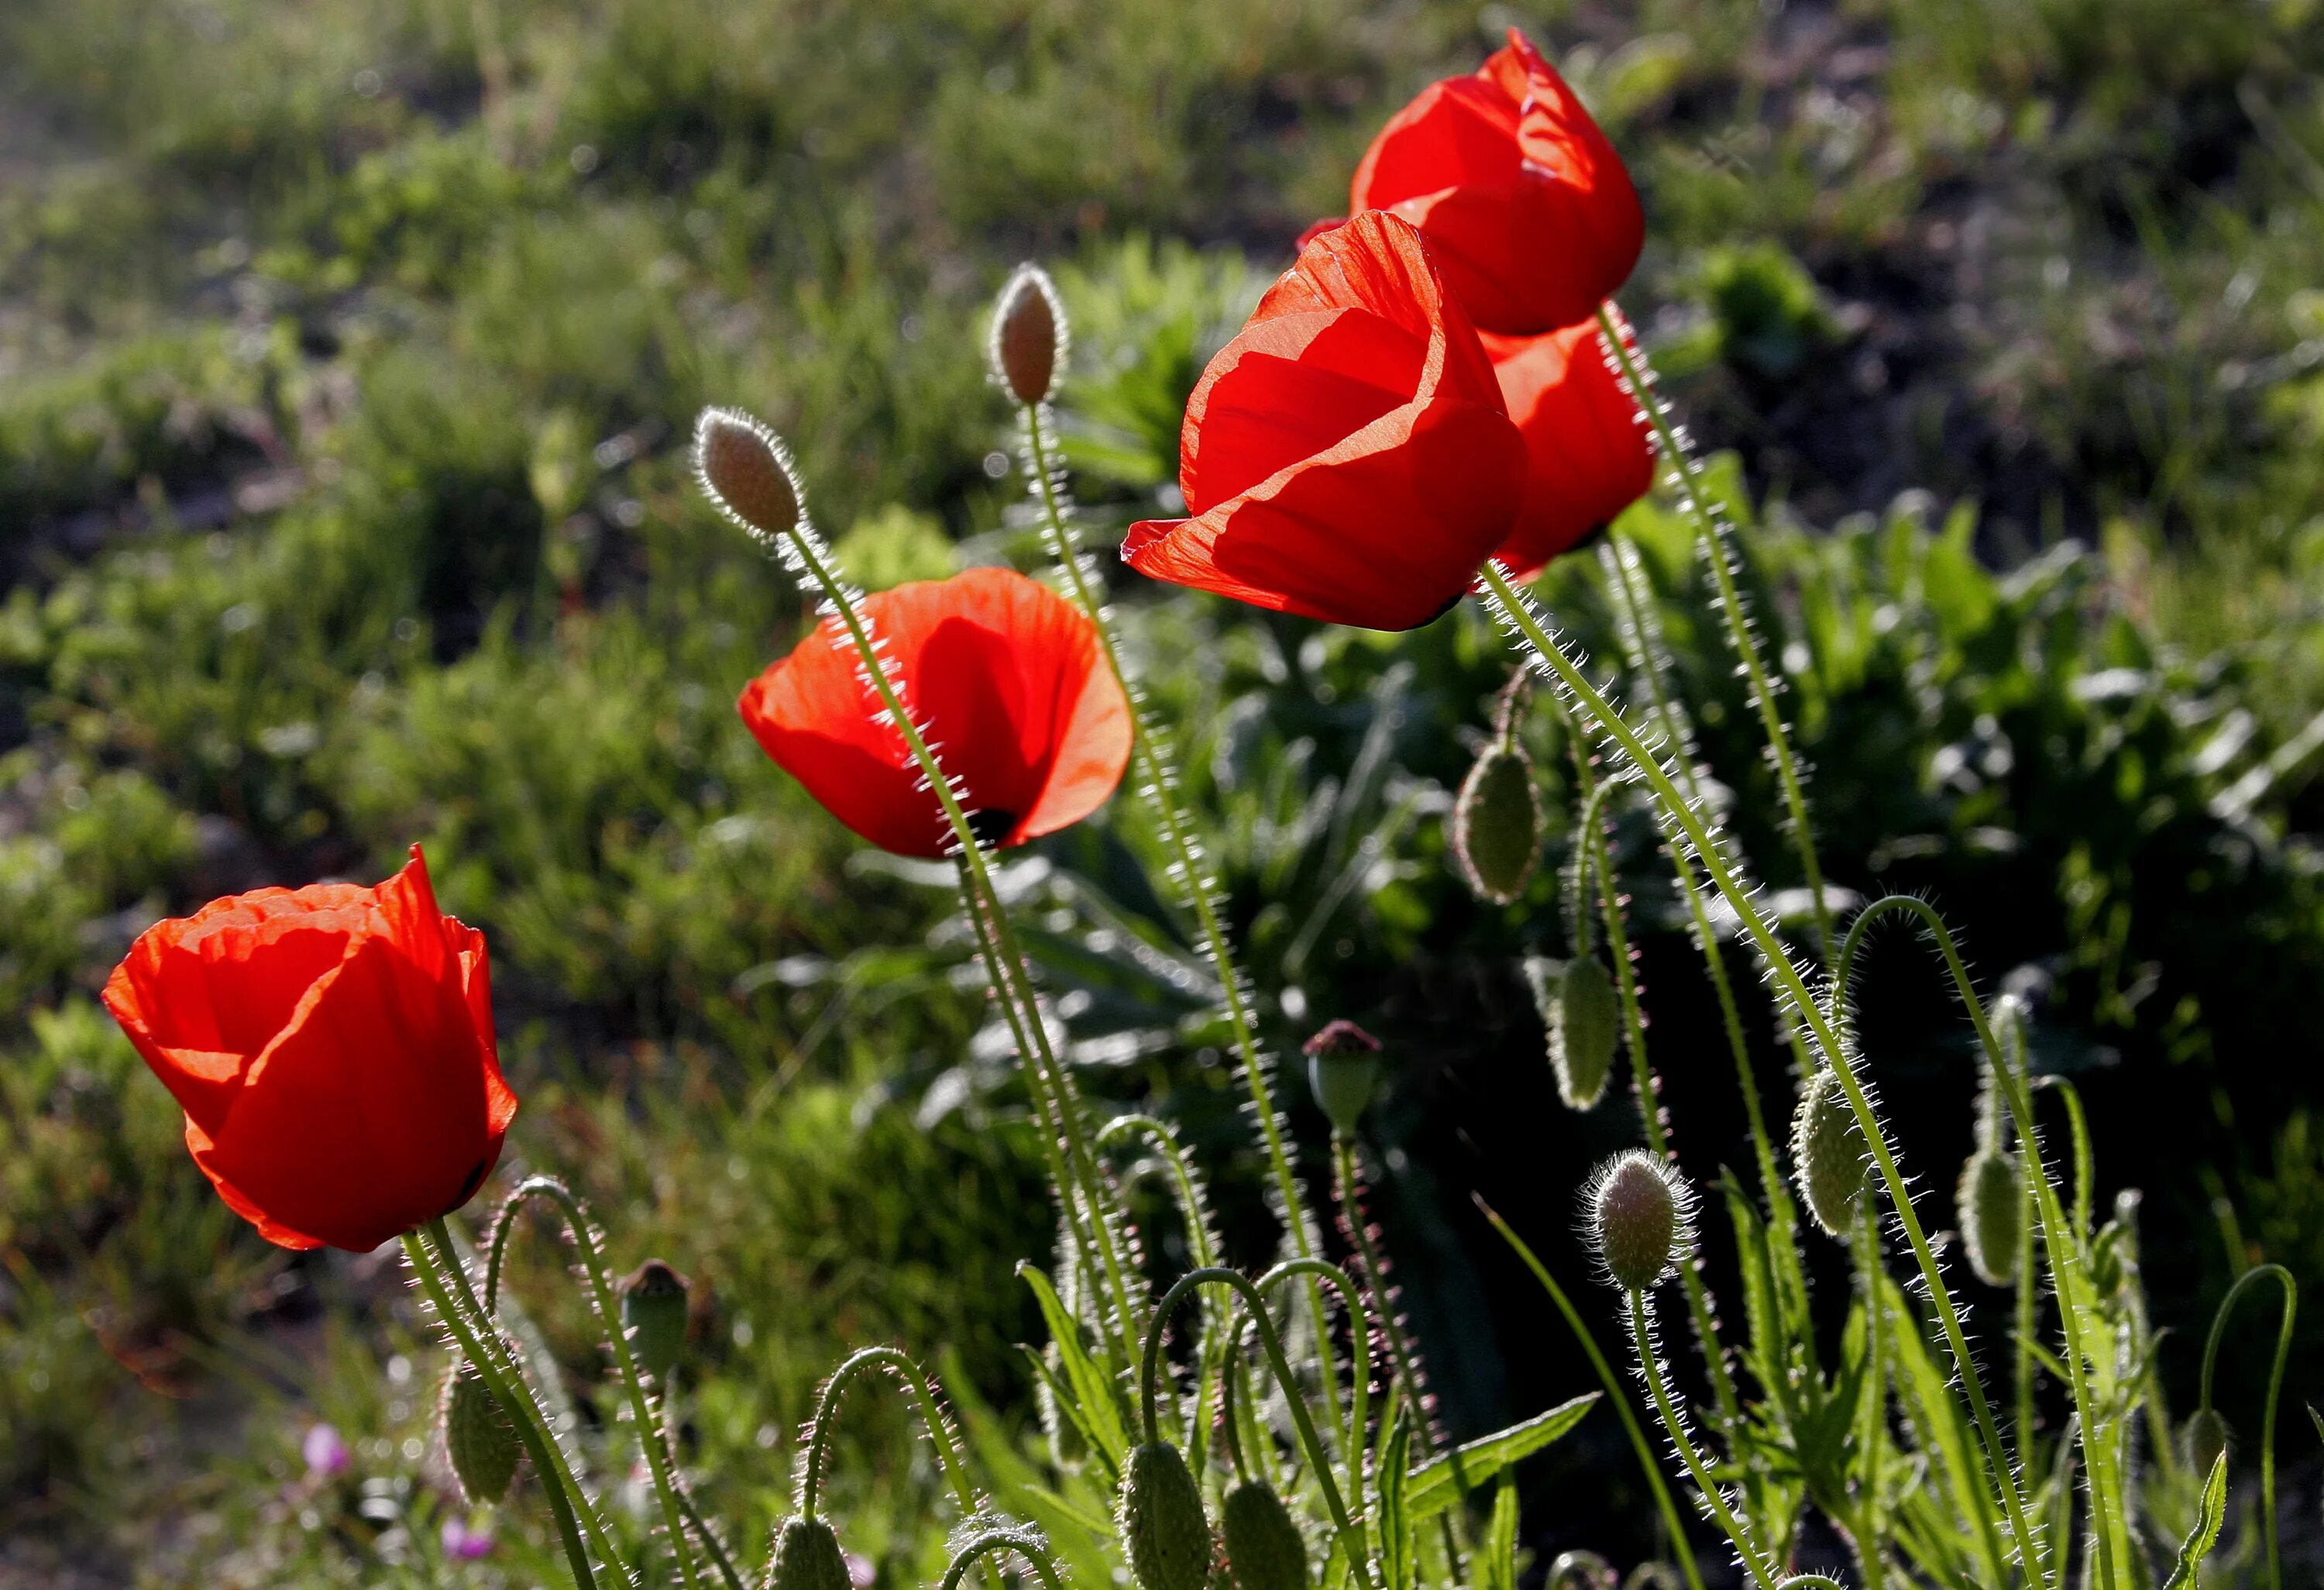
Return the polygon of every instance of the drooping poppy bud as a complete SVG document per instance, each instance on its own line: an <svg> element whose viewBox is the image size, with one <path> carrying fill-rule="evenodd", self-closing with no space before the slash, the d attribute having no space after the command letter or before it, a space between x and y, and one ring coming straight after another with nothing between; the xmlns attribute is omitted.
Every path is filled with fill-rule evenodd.
<svg viewBox="0 0 2324 1590"><path fill-rule="evenodd" d="M1623 1151L1600 1168L1583 1189L1589 1237L1610 1281L1626 1291L1649 1290L1675 1273L1675 1265L1692 1250L1691 1197L1674 1169L1656 1157L1635 1149Z"/></svg>
<svg viewBox="0 0 2324 1590"><path fill-rule="evenodd" d="M1068 342L1067 321L1050 277L1039 266L1029 263L1019 265L997 300L989 338L988 356L993 373L1019 402L1030 405L1045 402L1054 391L1056 370L1064 364Z"/></svg>
<svg viewBox="0 0 2324 1590"><path fill-rule="evenodd" d="M1178 1449L1167 1442L1152 1442L1133 1448L1125 1465L1120 1498L1118 1521L1139 1590L1204 1590L1213 1558L1213 1538L1204 1510L1199 1486Z"/></svg>
<svg viewBox="0 0 2324 1590"><path fill-rule="evenodd" d="M2187 1469L2197 1477L2207 1477L2218 1458L2229 1448L2229 1430L2223 1418L2211 1406L2200 1407L2188 1420L2182 1430L2182 1450Z"/></svg>
<svg viewBox="0 0 2324 1590"><path fill-rule="evenodd" d="M1610 973L1594 955L1583 955L1568 961L1528 957L1525 972L1545 1031L1548 1056L1563 1101L1569 1109L1587 1112L1602 1099L1618 1044L1619 1007L1618 992Z"/></svg>
<svg viewBox="0 0 2324 1590"><path fill-rule="evenodd" d="M1078 822L1111 797L1128 763L1133 736L1130 704L1088 617L1047 587L1008 569L980 567L941 581L908 583L864 597L862 606L919 728L935 747L981 842L997 848L1019 845ZM836 618L827 619L742 691L738 709L763 749L839 819L870 842L896 854L933 858L951 855L954 838L941 803L857 663Z"/></svg>
<svg viewBox="0 0 2324 1590"><path fill-rule="evenodd" d="M1143 574L1268 608L1366 628L1404 631L1430 622L1457 601L1511 528L1524 488L1527 459L1488 357L1411 225L1375 211L1317 236L1262 299L1245 328L1211 361L1190 399L1182 430L1180 485L1191 518L1132 524L1120 555Z"/></svg>
<svg viewBox="0 0 2324 1590"><path fill-rule="evenodd" d="M796 468L784 444L773 432L752 418L735 411L706 407L697 420L694 454L698 480L706 495L742 528L772 541L790 532L799 522L804 500Z"/></svg>
<svg viewBox="0 0 2324 1590"><path fill-rule="evenodd" d="M1537 335L1584 320L1628 278L1643 245L1644 219L1635 190L1609 141L1553 67L1514 27L1506 48L1493 54L1476 74L1435 82L1389 119L1368 149L1351 184L1351 212L1386 208L1417 225L1471 319L1482 330L1508 335Z"/></svg>
<svg viewBox="0 0 2324 1590"><path fill-rule="evenodd" d="M689 1281L663 1261L650 1258L621 1282L622 1327L629 1334L631 1349L640 1367L658 1382L666 1382L684 1347L688 1324Z"/></svg>
<svg viewBox="0 0 2324 1590"><path fill-rule="evenodd" d="M1594 319L1535 337L1483 337L1510 416L1524 438L1528 451L1528 475L1518 514L1496 555L1520 584L1536 578L1554 558L1586 541L1652 488L1655 466L1652 439L1635 402L1608 364Z"/></svg>
<svg viewBox="0 0 2324 1590"><path fill-rule="evenodd" d="M267 889L213 901L189 918L164 920L142 934L108 981L102 998L135 1048L185 1111L187 1147L225 1201L278 1246L369 1251L466 1203L493 1168L517 1104L497 1065L484 938L439 911L418 846L404 870L374 888L340 883Z"/></svg>
<svg viewBox="0 0 2324 1590"><path fill-rule="evenodd" d="M1803 1088L1793 1123L1792 1147L1795 1181L1811 1216L1827 1235L1844 1236L1867 1179L1868 1147L1837 1073L1825 1067Z"/></svg>
<svg viewBox="0 0 2324 1590"><path fill-rule="evenodd" d="M1261 1478L1241 1481L1227 1490L1222 1502L1222 1529L1227 1561L1238 1590L1308 1590L1306 1543L1278 1494Z"/></svg>
<svg viewBox="0 0 2324 1590"><path fill-rule="evenodd" d="M822 1519L792 1515L779 1526L765 1590L853 1590L845 1556L830 1525Z"/></svg>
<svg viewBox="0 0 2324 1590"><path fill-rule="evenodd" d="M497 1502L507 1493L522 1448L511 1418L472 1363L463 1359L454 1365L445 1385L439 1414L445 1451L464 1494L472 1504Z"/></svg>
<svg viewBox="0 0 2324 1590"><path fill-rule="evenodd" d="M1308 1040L1302 1049L1308 1059L1310 1085L1318 1104L1337 1132L1352 1135L1373 1095L1379 1070L1380 1042L1351 1021L1334 1020Z"/></svg>
<svg viewBox="0 0 2324 1590"><path fill-rule="evenodd" d="M1998 1287L2013 1283L2019 1262L2021 1167L2017 1158L1988 1143L1979 1146L1964 1166L1957 1190L1957 1217L1971 1271L1988 1285Z"/></svg>
<svg viewBox="0 0 2324 1590"><path fill-rule="evenodd" d="M1507 906L1517 899L1531 878L1539 853L1544 818L1530 757L1514 735L1503 734L1489 744L1463 780L1452 818L1452 848L1464 881L1474 894L1491 904Z"/></svg>

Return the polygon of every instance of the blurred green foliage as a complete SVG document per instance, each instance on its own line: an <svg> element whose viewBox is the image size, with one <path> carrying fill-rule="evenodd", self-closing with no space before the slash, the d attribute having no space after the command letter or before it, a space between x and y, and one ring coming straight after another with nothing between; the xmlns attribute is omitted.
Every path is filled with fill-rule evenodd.
<svg viewBox="0 0 2324 1590"><path fill-rule="evenodd" d="M1183 395L1395 104L1523 23L1556 51L1637 171L1652 225L1629 308L1728 474L1810 755L1829 864L1849 888L1933 890L1990 975L2051 991L2037 1035L2046 1064L2086 1068L2106 1179L2151 1189L2150 1266L2190 1327L2230 1263L2203 1201L2214 1188L2244 1206L2238 1244L2324 1278L2313 1088L2319 800L2301 736L2324 699L2324 110L2312 7L2043 0L1346 9L1315 0L1194 4L713 4L711 0L26 0L0 9L0 1570L214 1584L436 1582L442 1488L422 1444L434 1364L392 1265L269 1251L207 1194L173 1112L91 997L132 936L157 915L254 884L380 874L424 842L448 905L491 933L505 1047L525 1103L507 1169L555 1168L597 1202L627 1262L658 1251L706 1282L687 1437L714 1511L760 1534L775 1515L807 1391L844 1346L888 1336L953 1353L1005 1433L1024 1392L1008 1344L1034 1331L1010 1267L1047 1240L1019 1108L941 883L863 855L750 744L733 696L798 633L807 605L693 497L678 445L699 402L743 402L786 430L858 577L877 585L1033 553L980 350L985 298L1024 254L1053 259L1078 330L1062 419L1091 541L1170 500ZM1578 1167L1629 1128L1555 1112L1515 958L1556 940L1552 873L1507 912L1478 908L1443 866L1441 818L1506 661L1473 614L1394 642L1133 592L1130 638L1185 755L1278 1050L1333 1014L1363 1020L1398 1058L1378 1125L1392 1171L1375 1196L1456 1426L1582 1388L1528 1349L1534 1307L1467 1237L1471 1184L1536 1234L1563 1231ZM1264 1236L1202 977L1133 813L1122 809L1026 856L1010 874L1093 1091L1164 1108L1216 1166L1238 1253ZM1787 885L1763 767L1677 520L1651 504L1634 515L1700 731L1754 857ZM1713 1174L1740 1131L1648 833L1633 813L1622 850L1689 1166ZM1967 1139L1966 1067L1921 967L1880 950L1868 1029L1922 1170L1941 1181ZM841 1482L852 1539L896 1585L923 1576L931 1476L873 1415ZM519 1273L588 1429L608 1428L596 1354L544 1240ZM1587 553L1553 569L1544 593L1605 665L1619 658ZM345 1476L302 1476L300 1436L319 1416L355 1447ZM477 1583L548 1572L516 1510ZM1562 748L1537 717L1536 759L1561 796Z"/></svg>

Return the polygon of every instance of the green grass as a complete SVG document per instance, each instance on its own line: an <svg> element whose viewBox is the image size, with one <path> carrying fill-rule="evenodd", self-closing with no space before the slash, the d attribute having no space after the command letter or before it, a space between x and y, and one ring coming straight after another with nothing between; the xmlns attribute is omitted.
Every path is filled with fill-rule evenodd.
<svg viewBox="0 0 2324 1590"><path fill-rule="evenodd" d="M759 1532L776 1515L808 1389L844 1346L881 1338L952 1351L1008 1418L1026 1410L1014 1342L1035 1330L1009 1269L1047 1240L1014 1086L973 1041L983 1021L943 892L869 861L750 744L732 698L796 633L807 604L694 498L678 445L700 402L742 402L786 431L853 568L881 581L1034 550L991 458L1009 432L977 359L986 297L1026 254L1055 263L1081 333L1065 421L1094 541L1157 502L1186 387L1394 105L1492 44L1473 6L1412 5L1351 19L1328 4L1033 5L26 1L0 14L0 1572L81 1561L103 1583L433 1583L438 1474L401 1445L424 1434L431 1357L391 1269L273 1253L217 1206L179 1146L175 1112L93 1005L104 972L153 916L257 883L380 874L423 841L448 905L488 931L521 1116L510 1160L574 1176L608 1217L623 1266L656 1251L709 1282L689 1439L720 1513ZM2062 990L2043 1038L2087 1077L2109 1178L2148 1182L2188 1322L2227 1274L2197 1178L2138 1126L2140 1088L2166 1086L2258 1248L2315 1278L2316 1132L2298 1109L2319 928L2308 767L2288 768L2241 832L2207 806L2323 708L2324 109L2310 9L1983 0L1766 11L1738 0L1650 0L1629 15L1554 6L1515 13L1568 64L1640 178L1651 244L1627 300L1702 437L1738 454L1773 615L1806 650L1794 681L1834 869L1849 886L1936 889L1991 976L2034 966ZM1548 874L1510 914L1480 911L1443 867L1440 814L1503 664L1470 615L1400 644L1140 594L1130 639L1182 733L1258 980L1278 1048L1334 1013L1378 1023L1403 1054L1380 1130L1408 1163L1380 1198L1456 1423L1538 1407L1564 1373L1517 1351L1533 1307L1469 1238L1465 1189L1510 1175L1490 1090L1544 1089L1512 957L1554 929ZM1046 846L1044 953L1102 1095L1159 1101L1216 1165L1239 1255L1261 1230L1216 1031L1120 949L1126 931L1175 954L1145 836L1126 813ZM1711 761L1760 813L1764 775L1673 519L1639 515ZM935 1488L875 1417L843 1493L890 1585L931 1576L907 1519ZM613 1405L545 1243L519 1281L590 1416ZM1701 1027L1670 921L1640 908L1670 1043ZM296 1442L318 1414L357 1443L344 1484L302 1491ZM1601 658L1617 655L1583 558L1546 587ZM1897 1022L1895 1051L1950 1089L1964 1058ZM1500 1204L1563 1230L1571 1177ZM1735 1126L1715 1111L1678 1129L1713 1169ZM512 1539L478 1582L549 1568ZM1579 1165L1591 1129L1557 1124L1548 1142ZM1744 827L1779 885L1784 844ZM1635 818L1621 866L1653 874Z"/></svg>

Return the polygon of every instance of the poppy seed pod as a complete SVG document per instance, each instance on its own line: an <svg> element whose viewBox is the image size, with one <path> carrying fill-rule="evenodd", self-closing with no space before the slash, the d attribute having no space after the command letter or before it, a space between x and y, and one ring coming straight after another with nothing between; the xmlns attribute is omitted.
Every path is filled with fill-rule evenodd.
<svg viewBox="0 0 2324 1590"><path fill-rule="evenodd" d="M1796 1185L1814 1221L1828 1235L1841 1236L1854 1213L1856 1202L1866 1183L1868 1144L1839 1076L1825 1067L1803 1088L1793 1124L1792 1151Z"/></svg>
<svg viewBox="0 0 2324 1590"><path fill-rule="evenodd" d="M1245 1480L1229 1488L1222 1501L1222 1528L1227 1561L1238 1590L1306 1590L1308 1582L1305 1542L1278 1494L1264 1480Z"/></svg>
<svg viewBox="0 0 2324 1590"><path fill-rule="evenodd" d="M2186 1465L2190 1472L2200 1478L2207 1477L2216 1462L2228 1448L2229 1432L2222 1417L2212 1408L2207 1406L2199 1409L2188 1420L2182 1430L2182 1449Z"/></svg>
<svg viewBox="0 0 2324 1590"><path fill-rule="evenodd" d="M1212 1537L1197 1483L1178 1449L1165 1441L1141 1445L1131 1452L1124 1469L1118 1521L1139 1590L1204 1590L1213 1563Z"/></svg>
<svg viewBox="0 0 2324 1590"><path fill-rule="evenodd" d="M1957 1192L1957 1218L1972 1272L1987 1284L1997 1287L2011 1284L2016 1274L2020 1257L2019 1186L2022 1172L2016 1158L1989 1144L1978 1147L1963 1168Z"/></svg>
<svg viewBox="0 0 2324 1590"><path fill-rule="evenodd" d="M446 1453L464 1495L474 1504L498 1502L506 1493L514 1475L521 1447L509 1416L473 1364L463 1359L456 1363L445 1383L439 1414Z"/></svg>
<svg viewBox="0 0 2324 1590"><path fill-rule="evenodd" d="M1511 735L1499 736L1480 756L1462 782L1452 818L1452 847L1462 874L1471 892L1493 905L1513 903L1530 879L1538 856L1544 818L1528 753Z"/></svg>
<svg viewBox="0 0 2324 1590"><path fill-rule="evenodd" d="M822 1519L793 1515L779 1525L766 1584L767 1590L853 1590L846 1561L835 1532Z"/></svg>
<svg viewBox="0 0 2324 1590"><path fill-rule="evenodd" d="M1067 344L1066 320L1051 281L1043 269L1030 263L1019 265L998 297L990 334L988 358L996 375L1019 402L1029 405L1045 402L1055 389L1056 372L1065 358Z"/></svg>
<svg viewBox="0 0 2324 1590"><path fill-rule="evenodd" d="M693 456L699 482L711 499L742 528L770 538L779 538L795 529L802 514L802 495L787 449L772 431L739 411L706 407L698 419Z"/></svg>
<svg viewBox="0 0 2324 1590"><path fill-rule="evenodd" d="M1593 954L1565 962L1530 957L1525 964L1526 975L1545 1026L1548 1058L1557 1082L1561 1100L1571 1109L1582 1112L1595 1107L1604 1095L1618 1040L1618 997L1610 974Z"/></svg>
<svg viewBox="0 0 2324 1590"><path fill-rule="evenodd" d="M659 1259L650 1259L622 1281L622 1321L639 1367L659 1382L665 1382L678 1360L687 1333L689 1281Z"/></svg>
<svg viewBox="0 0 2324 1590"><path fill-rule="evenodd" d="M1302 1049L1308 1058L1310 1085L1319 1105L1337 1132L1352 1134L1374 1094L1379 1068L1380 1042L1352 1021L1334 1020L1306 1041Z"/></svg>
<svg viewBox="0 0 2324 1590"><path fill-rule="evenodd" d="M1625 1151L1600 1167L1584 1188L1588 1236L1611 1281L1625 1291L1642 1293L1667 1280L1692 1246L1691 1197L1674 1169L1661 1160L1638 1149Z"/></svg>

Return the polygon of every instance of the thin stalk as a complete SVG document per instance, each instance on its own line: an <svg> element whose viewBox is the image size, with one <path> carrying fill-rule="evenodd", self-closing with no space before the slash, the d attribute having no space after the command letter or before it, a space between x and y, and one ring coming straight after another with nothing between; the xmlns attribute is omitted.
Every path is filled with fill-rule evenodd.
<svg viewBox="0 0 2324 1590"><path fill-rule="evenodd" d="M586 1206L563 1183L549 1176L535 1176L519 1184L502 1206L501 1223L508 1224L510 1215L528 1198L546 1198L558 1207L577 1252L602 1331L607 1336L618 1374L623 1384L684 1585L691 1588L698 1580L671 1460L662 1438L662 1428L628 1338ZM495 1243L496 1256L505 1243Z"/></svg>
<svg viewBox="0 0 2324 1590"><path fill-rule="evenodd" d="M983 1557L1003 1551L1012 1552L1031 1566L1044 1590L1065 1590L1046 1541L1038 1531L1028 1529L991 1530L975 1537L953 1558L941 1582L939 1590L956 1590L971 1567Z"/></svg>
<svg viewBox="0 0 2324 1590"><path fill-rule="evenodd" d="M1161 1331L1169 1313L1193 1290L1206 1284L1231 1287L1242 1299L1289 1410L1294 1426L1335 1527L1353 1543L1346 1556L1360 1590L1373 1590L1362 1521L1350 1513L1289 1364L1259 1287L1237 1271L1216 1267L1189 1271L1163 1294L1150 1320L1142 1356L1141 1384L1144 1433L1148 1443L1158 1442L1157 1382Z"/></svg>
<svg viewBox="0 0 2324 1590"><path fill-rule="evenodd" d="M1824 1053L1836 1060L1845 1053L1838 1030L1818 1004L1812 988L1723 854L1723 837L1685 800L1670 776L1613 707L1545 628L1527 599L1514 589L1499 562L1489 562L1480 573L1480 583L1547 676L1565 689L1630 761L1683 832L1709 876L1735 911L1784 998L1792 1004ZM2021 1559L2031 1568L2039 1561L2024 1496L1969 1348L1960 1313L1941 1279L1934 1253L1885 1132L1849 1066L1835 1067L1869 1144L1889 1198L1938 1309L1949 1351L1969 1397L1991 1483L1999 1495ZM1993 1521L1980 1510L1977 1525L1989 1539Z"/></svg>
<svg viewBox="0 0 2324 1590"><path fill-rule="evenodd" d="M1866 1346L1864 1418L1859 1437L1865 1483L1858 1507L1854 1530L1865 1590L1882 1590L1886 1576L1880 1499L1880 1474L1886 1420L1886 1369L1881 1322L1880 1283L1884 1270L1877 1214L1870 1199L1862 1199L1855 1228L1858 1267L1864 1284Z"/></svg>
<svg viewBox="0 0 2324 1590"><path fill-rule="evenodd" d="M1133 1114L1115 1117L1100 1128L1095 1140L1100 1151L1133 1133L1144 1136L1163 1158L1176 1183L1193 1265L1197 1268L1213 1267L1219 1262L1204 1198L1190 1161L1173 1132L1163 1122L1148 1115ZM1204 1414L1210 1405L1228 1349L1225 1309L1212 1308L1203 1337L1197 1389L1189 1412L1186 1441L1192 1466L1199 1472L1205 1457L1208 1432Z"/></svg>
<svg viewBox="0 0 2324 1590"><path fill-rule="evenodd" d="M1352 1278L1342 1268L1323 1259L1294 1259L1282 1261L1261 1274L1254 1284L1262 1298L1287 1280L1299 1279L1333 1287L1350 1313L1351 1341L1365 1345L1352 1354L1350 1366L1349 1427L1359 1433L1359 1438L1342 1450L1350 1494L1362 1496L1365 1454L1360 1434L1371 1427L1369 1400L1370 1362L1368 1354L1373 1336L1370 1314ZM1323 1348L1321 1366L1328 1397L1336 1394L1337 1375L1328 1344ZM1384 1440L1388 1431L1388 1419L1382 1419L1379 1434Z"/></svg>
<svg viewBox="0 0 2324 1590"><path fill-rule="evenodd" d="M528 1396L521 1400L503 1372L497 1354L487 1352L477 1329L448 1292L435 1260L419 1232L407 1233L401 1242L423 1291L501 1406L509 1412L547 1495L577 1590L595 1590L596 1580L567 1486L570 1482L552 1436L540 1421L539 1412ZM430 1236L442 1233L441 1219L430 1223Z"/></svg>
<svg viewBox="0 0 2324 1590"><path fill-rule="evenodd" d="M830 1436L842 1395L853 1381L873 1368L887 1372L908 1392L964 1516L973 1516L978 1509L975 1493L932 1386L916 1362L898 1347L876 1345L858 1351L844 1361L824 1384L810 1428L800 1507L802 1517L814 1518Z"/></svg>
<svg viewBox="0 0 2324 1590"><path fill-rule="evenodd" d="M1702 490L1696 461L1673 426L1664 405L1653 390L1642 354L1634 355L1609 304L1602 303L1597 311L1600 335L1640 409L1650 421L1685 504L1702 530L1728 636L1744 670L1778 777L1804 879L1812 893L1822 959L1829 965L1834 946L1832 925L1798 764L1776 702L1775 683L1748 617L1729 558L1738 555Z"/></svg>
<svg viewBox="0 0 2324 1590"><path fill-rule="evenodd" d="M745 1590L744 1580L715 1530L703 1514L691 1493L681 1486L678 1493L678 1499L721 1579L728 1590Z"/></svg>
<svg viewBox="0 0 2324 1590"><path fill-rule="evenodd" d="M1638 1359L1639 1372L1647 1385L1667 1436L1711 1516L1729 1537L1760 1590L1778 1590L1778 1584L1746 1521L1737 1515L1689 1437L1681 1413L1673 1401L1657 1353L1651 1341L1648 1302L1644 1292L1632 1288L1627 1292L1632 1342Z"/></svg>
<svg viewBox="0 0 2324 1590"><path fill-rule="evenodd" d="M1479 1208L1548 1293L1596 1372L1625 1428L1677 1554L1689 1590L1704 1590L1700 1570L1661 1467L1631 1407L1628 1391L1621 1384L1570 1299L1532 1250L1480 1197L1471 1194Z"/></svg>
<svg viewBox="0 0 2324 1590"><path fill-rule="evenodd" d="M2272 1279L2280 1285L2283 1300L2264 1412L2261 1438L2262 1507L2266 1521L2266 1554L2270 1590L2282 1590L2275 1485L2275 1420L2296 1317L2297 1284L2291 1272L2282 1264L2269 1263L2251 1268L2236 1280L2216 1312L2206 1344L2201 1367L2200 1407L2211 1410L2215 1360L2232 1307L2246 1289L2262 1279Z"/></svg>
<svg viewBox="0 0 2324 1590"><path fill-rule="evenodd" d="M1295 1257L1317 1257L1312 1224L1259 1048L1254 1014L1216 903L1216 883L1208 874L1191 818L1176 800L1177 781L1166 736L1146 708L1143 697L1122 661L1100 587L1083 562L1045 438L1044 403L1020 404L1028 455L1026 463L1043 508L1043 531L1050 555L1065 579L1069 596L1094 628L1109 668L1132 707L1134 728L1132 753L1138 786L1146 798L1197 923L1203 948L1213 963L1250 1104L1266 1152L1271 1184ZM1328 1335L1329 1320L1317 1287L1306 1287L1311 1327L1320 1340ZM1344 1444L1348 1438L1333 1411L1334 1437Z"/></svg>
<svg viewBox="0 0 2324 1590"><path fill-rule="evenodd" d="M1600 811L1600 797L1614 787L1608 783L1591 794L1575 843L1588 846L1584 878L1593 866L1599 886L1603 927L1628 1037L1628 1048L1633 1080L1648 1146L1658 1159L1674 1162L1675 1159L1662 1116L1658 1081L1647 1055L1646 1030L1625 923ZM1692 1324L1709 1372L1721 1431L1733 1432L1742 1417L1740 1402L1697 1260L1691 1256L1677 1267Z"/></svg>

